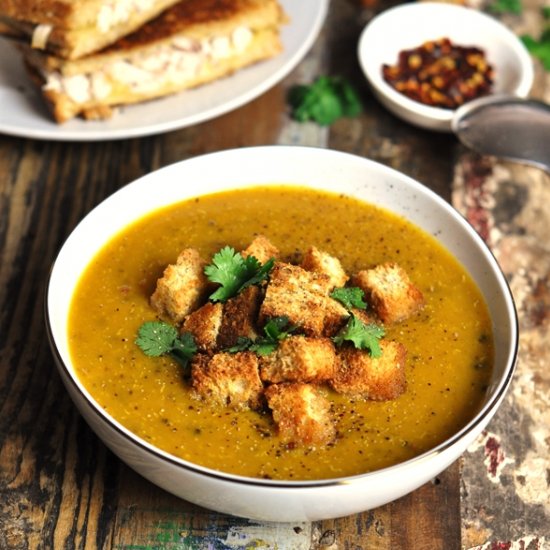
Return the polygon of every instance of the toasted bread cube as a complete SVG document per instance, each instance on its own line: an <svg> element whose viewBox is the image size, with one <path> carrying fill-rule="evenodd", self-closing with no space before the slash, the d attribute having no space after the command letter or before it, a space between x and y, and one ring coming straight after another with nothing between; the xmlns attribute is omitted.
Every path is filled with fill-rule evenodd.
<svg viewBox="0 0 550 550"><path fill-rule="evenodd" d="M338 259L325 252L318 249L314 246L311 246L304 255L301 266L306 270L324 274L328 276L332 287L343 287L349 278Z"/></svg>
<svg viewBox="0 0 550 550"><path fill-rule="evenodd" d="M263 235L257 235L246 249L241 252L241 255L245 257L254 256L260 263L264 264L272 258L278 258L279 254L279 250Z"/></svg>
<svg viewBox="0 0 550 550"><path fill-rule="evenodd" d="M267 319L280 316L287 316L290 323L298 326L305 335L315 337L332 335L344 324L348 315L346 310L341 304L329 297L329 293L331 289L330 279L324 274L307 271L300 267L284 263L277 263L271 272L270 279L260 311L260 321L265 323Z"/></svg>
<svg viewBox="0 0 550 550"><path fill-rule="evenodd" d="M260 288L256 286L250 286L235 297L228 300L223 307L223 315L221 321L217 342L219 349L225 349L236 344L239 337L245 337L253 339L257 336L257 320L261 302L262 292Z"/></svg>
<svg viewBox="0 0 550 550"><path fill-rule="evenodd" d="M330 402L320 393L319 389L309 384L299 383L285 383L271 385L264 391L269 407L272 411L274 421L277 425L278 433L284 443L292 447L298 446L325 445L333 441L336 434L335 427L330 412Z"/></svg>
<svg viewBox="0 0 550 550"><path fill-rule="evenodd" d="M327 338L313 338L301 336L291 336L281 341L275 352L260 357L260 376L262 380L274 383L289 381L307 382L314 381L322 381L330 379L334 376L336 360L336 353L332 341Z"/></svg>
<svg viewBox="0 0 550 550"><path fill-rule="evenodd" d="M260 407L262 403L263 386L259 376L257 356L251 352L241 352L236 354L224 353L218 353L211 356L199 354L194 357L191 368L191 383L195 396L216 406L227 406L239 410L251 408L256 409Z"/></svg>
<svg viewBox="0 0 550 550"><path fill-rule="evenodd" d="M222 321L223 307L222 303L215 303L207 302L206 304L189 314L185 319L182 326L181 331L191 333L199 350L203 351L214 350L216 347L218 335Z"/></svg>
<svg viewBox="0 0 550 550"><path fill-rule="evenodd" d="M207 262L201 258L197 250L188 248L182 251L178 257L176 263L168 265L164 271L163 275L157 282L156 288L150 300L152 307L162 316L166 315L177 323L183 322L184 317L199 306L206 297L209 287L208 281L204 273L204 268Z"/></svg>
<svg viewBox="0 0 550 550"><path fill-rule="evenodd" d="M423 306L424 302L422 293L410 280L405 270L395 263L380 264L372 269L360 271L352 278L352 284L362 289L365 293L366 299L383 322L389 324L403 321L418 311Z"/></svg>
<svg viewBox="0 0 550 550"><path fill-rule="evenodd" d="M338 354L339 364L336 371L336 375L330 383L337 392L353 397L371 400L382 401L395 399L405 391L406 387L405 367L406 355L406 348L398 342L382 340L380 344L382 355L378 358L372 358L368 352L351 347L342 349Z"/></svg>

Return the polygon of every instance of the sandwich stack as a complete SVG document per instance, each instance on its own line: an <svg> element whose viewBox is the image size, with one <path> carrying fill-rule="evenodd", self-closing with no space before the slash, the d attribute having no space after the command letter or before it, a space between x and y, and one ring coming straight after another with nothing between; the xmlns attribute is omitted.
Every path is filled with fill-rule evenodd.
<svg viewBox="0 0 550 550"><path fill-rule="evenodd" d="M61 123L79 115L87 119L102 119L110 117L114 107L140 102L168 95L215 80L253 63L275 56L281 51L280 28L285 20L284 12L276 0L0 0L0 33L14 40L22 52L26 66L50 107L56 121Z"/></svg>

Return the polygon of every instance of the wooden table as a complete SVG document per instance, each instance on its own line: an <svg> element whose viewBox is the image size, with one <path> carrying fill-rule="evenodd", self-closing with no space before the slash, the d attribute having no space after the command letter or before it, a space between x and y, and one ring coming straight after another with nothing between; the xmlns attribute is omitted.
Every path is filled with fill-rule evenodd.
<svg viewBox="0 0 550 550"><path fill-rule="evenodd" d="M0 136L0 549L45 548L192 549L452 549L457 548L538 550L550 546L550 370L548 366L550 355L550 179L538 170L475 155L461 147L453 136L419 130L393 117L372 98L358 67L355 51L360 30L369 19L389 3L367 8L357 0L333 0L326 23L311 52L290 76L255 101L218 119L163 135L123 141L90 143L59 143ZM45 335L43 313L44 285L55 254L76 223L95 205L123 185L161 166L200 154L228 148L275 143L312 145L347 151L390 165L425 183L457 207L489 243L509 279L518 307L522 331L520 356L514 384L489 429L459 462L413 493L384 507L346 518L299 524L262 524L211 512L173 497L138 476L109 452L81 419L59 380ZM308 82L320 74L344 74L362 93L365 110L361 116L336 122L329 129L290 120L284 96L292 84ZM503 18L517 32L540 30L539 4L524 2L524 16ZM538 63L535 97L550 99L550 79Z"/></svg>

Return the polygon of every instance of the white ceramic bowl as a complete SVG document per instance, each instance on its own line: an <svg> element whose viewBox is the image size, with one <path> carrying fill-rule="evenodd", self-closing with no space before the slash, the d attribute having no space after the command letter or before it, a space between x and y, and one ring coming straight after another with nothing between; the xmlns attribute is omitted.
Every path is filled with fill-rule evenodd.
<svg viewBox="0 0 550 550"><path fill-rule="evenodd" d="M88 214L67 239L53 265L46 293L46 317L48 334L61 377L77 407L92 428L111 450L130 466L157 485L187 500L218 511L260 520L285 521L307 521L343 516L379 506L408 493L431 479L458 458L488 423L502 400L513 374L518 340L516 312L508 286L493 256L472 227L441 198L416 181L387 167L354 155L322 149L279 146L271 146L224 151L187 160L151 173L116 192ZM475 418L449 439L420 456L389 468L358 476L330 480L294 482L247 478L208 469L174 457L152 446L126 429L107 414L82 385L75 374L68 348L67 321L72 295L79 277L91 259L112 236L132 222L161 207L189 198L223 190L270 184L274 182L294 184L348 194L374 203L408 219L439 239L458 259L471 274L487 301L494 324L496 359L493 376L484 405Z"/></svg>
<svg viewBox="0 0 550 550"><path fill-rule="evenodd" d="M385 81L382 75L382 64L396 64L400 50L416 48L426 41L447 37L455 44L463 46L476 46L484 50L487 58L494 68L495 78L493 93L527 97L532 85L534 76L532 60L526 48L513 32L494 18L474 9L450 4L427 2L415 2L388 9L377 16L366 26L361 35L358 46L358 56L361 67L374 93L383 105L397 116L414 125L437 131L450 131L454 110L425 105L409 98L398 92Z"/></svg>

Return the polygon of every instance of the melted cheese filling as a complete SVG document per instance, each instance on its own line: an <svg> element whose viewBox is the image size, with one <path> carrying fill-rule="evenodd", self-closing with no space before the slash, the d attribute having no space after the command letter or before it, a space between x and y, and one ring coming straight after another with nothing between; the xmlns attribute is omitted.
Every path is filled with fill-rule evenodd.
<svg viewBox="0 0 550 550"><path fill-rule="evenodd" d="M245 27L239 27L227 36L218 36L210 39L196 40L185 37L176 37L170 42L126 58L119 59L106 63L100 71L66 76L57 71L45 75L46 81L44 89L66 94L72 101L79 104L103 100L111 94L114 84L122 84L137 94L146 94L158 88L165 82L182 83L195 77L207 60L221 60L243 52L251 43L253 35L252 31Z"/></svg>

